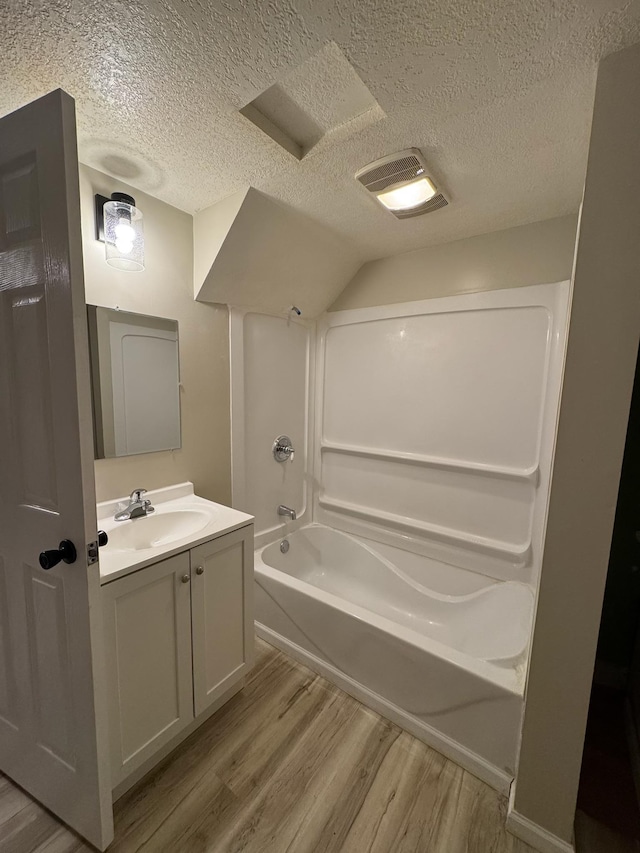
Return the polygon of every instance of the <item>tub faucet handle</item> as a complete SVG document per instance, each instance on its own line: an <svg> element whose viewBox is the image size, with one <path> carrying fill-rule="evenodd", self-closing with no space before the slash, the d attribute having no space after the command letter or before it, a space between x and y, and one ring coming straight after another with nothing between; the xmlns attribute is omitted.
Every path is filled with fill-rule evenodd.
<svg viewBox="0 0 640 853"><path fill-rule="evenodd" d="M274 441L272 447L272 452L275 460L279 462L293 461L295 452L290 439L288 435L279 435Z"/></svg>

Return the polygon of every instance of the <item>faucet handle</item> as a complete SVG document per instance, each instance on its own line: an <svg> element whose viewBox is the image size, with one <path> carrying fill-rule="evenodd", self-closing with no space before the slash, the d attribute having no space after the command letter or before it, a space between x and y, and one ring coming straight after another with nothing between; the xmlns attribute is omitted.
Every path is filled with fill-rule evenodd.
<svg viewBox="0 0 640 853"><path fill-rule="evenodd" d="M130 496L130 500L133 502L140 502L145 494L147 493L147 490L143 488L133 490Z"/></svg>
<svg viewBox="0 0 640 853"><path fill-rule="evenodd" d="M272 447L272 452L274 457L277 462L293 461L295 452L290 439L289 436L283 434L277 437L274 441Z"/></svg>

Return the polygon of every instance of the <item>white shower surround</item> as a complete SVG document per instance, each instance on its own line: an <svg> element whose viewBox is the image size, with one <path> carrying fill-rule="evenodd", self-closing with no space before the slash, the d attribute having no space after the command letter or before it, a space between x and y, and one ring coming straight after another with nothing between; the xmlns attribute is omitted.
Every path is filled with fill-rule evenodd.
<svg viewBox="0 0 640 853"><path fill-rule="evenodd" d="M303 520L272 527L257 542L256 581L258 634L286 650L503 792L513 777L521 719L531 613L525 595L535 596L542 549L566 339L569 282L333 313L318 321L315 375L309 374L309 451L313 456L313 478L306 469L300 483L312 483L313 506L307 500ZM479 604L491 602L494 625L501 620L507 636L519 624L528 640L517 654L489 660L482 656L480 635L489 625ZM234 403L244 395L244 376L235 368L232 382L234 448L244 430ZM286 534L292 545L285 564L273 541ZM238 314L232 322L232 356L243 330ZM422 618L439 626L436 636L416 629ZM451 597L448 608L432 611L442 595ZM464 646L464 637L475 634L475 641Z"/></svg>
<svg viewBox="0 0 640 853"><path fill-rule="evenodd" d="M310 382L315 366L315 324L291 315L275 316L233 307L230 312L232 500L234 507L255 506L255 547L273 540L282 528L282 518L277 513L277 505L283 504L295 507L300 522L311 520L312 504L311 495L312 485L306 460L312 457L313 399ZM295 462L276 463L271 453L273 440L281 434L289 435L295 449Z"/></svg>
<svg viewBox="0 0 640 853"><path fill-rule="evenodd" d="M318 323L314 445L314 521L502 579L535 582L540 565L566 339L569 281L560 283L478 293L327 314Z"/></svg>

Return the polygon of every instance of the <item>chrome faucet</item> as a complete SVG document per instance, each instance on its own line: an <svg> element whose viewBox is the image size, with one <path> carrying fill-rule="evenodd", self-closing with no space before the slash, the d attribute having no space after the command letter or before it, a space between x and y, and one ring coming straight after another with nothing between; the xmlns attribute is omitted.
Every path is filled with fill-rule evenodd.
<svg viewBox="0 0 640 853"><path fill-rule="evenodd" d="M272 451L274 458L277 462L286 462L287 460L293 462L295 453L295 449L292 445L291 440L288 436L283 434L277 437L272 444Z"/></svg>
<svg viewBox="0 0 640 853"><path fill-rule="evenodd" d="M143 517L155 511L149 499L145 499L144 496L148 491L145 489L135 489L130 496L130 502L128 506L115 514L114 521L121 521Z"/></svg>
<svg viewBox="0 0 640 853"><path fill-rule="evenodd" d="M296 512L295 510L284 505L278 505L278 516L288 516L292 521L296 520Z"/></svg>

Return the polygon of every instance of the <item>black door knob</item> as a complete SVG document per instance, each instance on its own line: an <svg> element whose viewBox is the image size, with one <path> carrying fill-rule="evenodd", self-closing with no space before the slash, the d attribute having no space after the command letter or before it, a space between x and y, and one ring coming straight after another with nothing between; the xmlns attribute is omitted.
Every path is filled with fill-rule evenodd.
<svg viewBox="0 0 640 853"><path fill-rule="evenodd" d="M54 550L47 550L40 553L39 558L39 562L42 569L47 570L51 569L61 561L70 564L74 563L77 557L76 549L73 543L69 540L62 540L59 545L59 548Z"/></svg>
<svg viewBox="0 0 640 853"><path fill-rule="evenodd" d="M99 531L98 532L98 544L100 547L104 546L108 544L108 536L106 532L102 530L101 530Z"/></svg>

